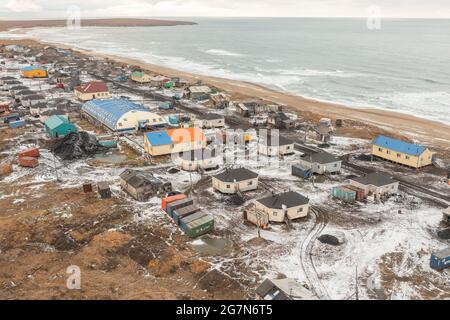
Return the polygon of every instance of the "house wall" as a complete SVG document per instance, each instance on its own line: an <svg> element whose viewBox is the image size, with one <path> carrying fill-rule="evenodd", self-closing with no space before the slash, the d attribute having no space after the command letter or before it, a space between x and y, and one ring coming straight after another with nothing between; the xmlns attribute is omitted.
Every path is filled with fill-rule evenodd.
<svg viewBox="0 0 450 320"><path fill-rule="evenodd" d="M232 194L237 193L238 189L242 192L253 190L257 189L258 185L258 178L241 181L236 183L230 182L223 182L213 177L212 180L213 188L216 190L226 194Z"/></svg>
<svg viewBox="0 0 450 320"><path fill-rule="evenodd" d="M109 92L107 91L103 92L89 93L83 93L77 90L74 90L75 95L79 100L83 101L87 101L95 99L109 99L111 96Z"/></svg>
<svg viewBox="0 0 450 320"><path fill-rule="evenodd" d="M268 156L272 156L285 155L294 153L294 144L285 145L279 146L268 146L262 143L258 143L258 153L263 154Z"/></svg>
<svg viewBox="0 0 450 320"><path fill-rule="evenodd" d="M141 77L133 76L133 75L130 77L132 81L134 81L140 83L149 83L151 82L151 78L150 76L145 74Z"/></svg>
<svg viewBox="0 0 450 320"><path fill-rule="evenodd" d="M195 171L199 169L203 169L204 170L217 167L218 166L223 162L221 157L216 157L212 158L193 161L188 160L178 157L174 160L175 164L182 169L186 171Z"/></svg>
<svg viewBox="0 0 450 320"><path fill-rule="evenodd" d="M269 221L276 222L284 222L285 213L283 209L277 209L269 208L260 203L261 202L255 201L256 210L257 209L268 214ZM289 220L292 220L308 216L309 211L309 204L304 205L288 208L287 209L287 216Z"/></svg>
<svg viewBox="0 0 450 320"><path fill-rule="evenodd" d="M385 186L379 187L372 185L365 185L353 180L350 180L350 185L354 186L363 190L364 190L365 195L369 195L367 194L372 193L377 197L380 197L381 195L388 194L394 194L398 192L399 182L396 182Z"/></svg>
<svg viewBox="0 0 450 320"><path fill-rule="evenodd" d="M414 156L403 153L390 149L373 144L372 147L372 155L394 162L415 168L418 168L430 165L432 164L432 160L433 152L427 149L419 156Z"/></svg>
<svg viewBox="0 0 450 320"><path fill-rule="evenodd" d="M325 164L313 163L312 164L308 161L304 159L301 158L299 161L302 168L310 169L314 173L320 174L331 173L340 172L342 163L341 161L333 162Z"/></svg>
<svg viewBox="0 0 450 320"><path fill-rule="evenodd" d="M224 127L225 123L225 120L223 119L210 120L204 119L199 119L194 122L194 123L196 127L207 128L215 128Z"/></svg>
<svg viewBox="0 0 450 320"><path fill-rule="evenodd" d="M139 122L144 121L148 121L148 124L153 125L161 125L166 123L163 118L159 115L154 113L143 111L130 111L125 114L117 121L116 128L118 130L134 129L138 128Z"/></svg>
<svg viewBox="0 0 450 320"><path fill-rule="evenodd" d="M42 99L38 100L25 100L21 101L22 106L27 107L29 107L43 103L47 102L46 101L45 99Z"/></svg>

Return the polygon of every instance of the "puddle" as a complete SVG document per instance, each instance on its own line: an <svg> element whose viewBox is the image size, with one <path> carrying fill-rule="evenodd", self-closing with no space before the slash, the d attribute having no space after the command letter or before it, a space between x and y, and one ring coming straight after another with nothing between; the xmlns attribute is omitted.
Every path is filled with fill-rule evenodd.
<svg viewBox="0 0 450 320"><path fill-rule="evenodd" d="M94 155L93 159L96 160L109 163L121 163L128 160L128 159L127 155L117 152L107 152L109 153L98 154Z"/></svg>
<svg viewBox="0 0 450 320"><path fill-rule="evenodd" d="M189 244L191 248L200 253L204 255L208 255L213 256L222 255L228 252L232 248L233 242L228 239L212 237L208 235L205 235L193 241Z"/></svg>

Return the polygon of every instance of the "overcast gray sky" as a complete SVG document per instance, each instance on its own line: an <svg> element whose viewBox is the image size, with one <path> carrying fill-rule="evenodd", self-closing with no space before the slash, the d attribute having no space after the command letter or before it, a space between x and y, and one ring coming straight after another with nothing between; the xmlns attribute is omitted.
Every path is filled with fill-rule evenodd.
<svg viewBox="0 0 450 320"><path fill-rule="evenodd" d="M299 17L367 17L370 6L378 6L381 10L381 17L395 17L408 18L412 17L431 18L450 18L450 0L0 0L0 19L22 19L65 18L67 14L67 8L73 4L81 9L82 17L170 17L209 16L275 16L284 17L288 16Z"/></svg>

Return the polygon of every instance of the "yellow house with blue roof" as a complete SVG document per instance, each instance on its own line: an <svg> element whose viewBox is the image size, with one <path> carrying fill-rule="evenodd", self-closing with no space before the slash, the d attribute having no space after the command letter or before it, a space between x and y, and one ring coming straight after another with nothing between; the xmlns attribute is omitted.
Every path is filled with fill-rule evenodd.
<svg viewBox="0 0 450 320"><path fill-rule="evenodd" d="M373 141L371 155L414 168L421 168L432 164L434 153L424 146L409 143L399 140L384 136L378 136Z"/></svg>

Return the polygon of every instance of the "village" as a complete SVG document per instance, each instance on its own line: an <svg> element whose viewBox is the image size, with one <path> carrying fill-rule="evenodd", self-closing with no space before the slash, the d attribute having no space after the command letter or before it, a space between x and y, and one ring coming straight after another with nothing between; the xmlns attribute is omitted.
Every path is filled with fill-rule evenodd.
<svg viewBox="0 0 450 320"><path fill-rule="evenodd" d="M109 286L107 275L120 279L134 262L133 283L148 276L163 292L140 295L142 287L125 288L126 294L114 290L102 296L124 298L279 299L450 299L450 159L448 154L402 136L398 133L376 132L365 138L351 136L351 127L360 125L346 119L308 118L285 106L251 97L237 97L205 83L153 74L137 65L128 65L104 58L90 57L75 51L48 46L7 45L0 48L0 101L0 189L1 222L0 296L26 297L26 290L34 287L43 296L91 298L103 290L93 285L80 297L64 288L65 268L75 262L93 278ZM53 261L55 267L43 267L44 261Z"/></svg>

